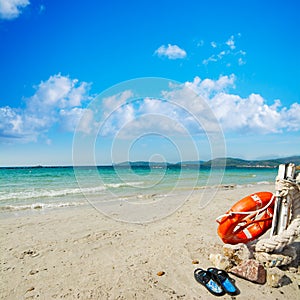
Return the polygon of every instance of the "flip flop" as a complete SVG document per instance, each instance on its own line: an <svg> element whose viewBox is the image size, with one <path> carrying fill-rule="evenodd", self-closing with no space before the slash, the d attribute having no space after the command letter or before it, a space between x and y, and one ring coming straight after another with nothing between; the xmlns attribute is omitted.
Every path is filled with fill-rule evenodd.
<svg viewBox="0 0 300 300"><path fill-rule="evenodd" d="M236 295L240 293L239 289L236 287L233 279L229 277L228 273L226 271L215 268L209 268L207 271L212 274L212 276L216 282L220 285L227 294L232 295Z"/></svg>
<svg viewBox="0 0 300 300"><path fill-rule="evenodd" d="M212 273L204 270L200 268L199 268L194 271L194 276L197 282L198 282L204 286L210 293L216 296L221 296L225 294L225 292L221 285L217 282L214 280L213 275Z"/></svg>

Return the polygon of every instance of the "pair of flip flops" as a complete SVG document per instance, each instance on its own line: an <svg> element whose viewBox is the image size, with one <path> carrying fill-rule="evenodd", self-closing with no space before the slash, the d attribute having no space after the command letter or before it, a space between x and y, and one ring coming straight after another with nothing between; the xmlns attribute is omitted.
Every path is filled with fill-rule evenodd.
<svg viewBox="0 0 300 300"><path fill-rule="evenodd" d="M221 296L227 293L227 294L231 295L235 295L239 294L239 291L234 282L232 278L231 279L226 271L215 268L209 268L206 270L199 268L194 271L194 276L197 281L198 282L204 286L205 286L207 290L211 293L216 296Z"/></svg>

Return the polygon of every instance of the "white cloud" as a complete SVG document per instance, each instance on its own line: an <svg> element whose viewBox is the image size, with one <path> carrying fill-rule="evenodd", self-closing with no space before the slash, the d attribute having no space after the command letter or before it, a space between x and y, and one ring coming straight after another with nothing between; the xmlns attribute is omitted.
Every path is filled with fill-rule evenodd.
<svg viewBox="0 0 300 300"><path fill-rule="evenodd" d="M233 34L226 42L226 45L232 50L234 50L236 48L235 43L235 38Z"/></svg>
<svg viewBox="0 0 300 300"><path fill-rule="evenodd" d="M279 100L275 100L273 103L269 104L261 95L252 93L247 97L242 97L236 94L232 93L235 88L236 76L233 74L229 76L221 76L215 80L207 78L203 79L196 76L192 82L187 82L180 86L174 86L174 89L169 90L162 93L162 98L166 100L147 98L134 104L130 102L122 106L122 109L117 110L113 116L107 123L105 135L114 135L125 126L128 134L146 133L152 130L162 132L169 135L184 134L187 132L191 134L198 134L204 131L209 132L219 131L218 122L225 132L234 132L242 134L260 134L279 133L285 131L296 131L300 130L300 104L295 103L288 107L284 107ZM196 97L196 93L204 98ZM151 119L155 115L156 119Z"/></svg>
<svg viewBox="0 0 300 300"><path fill-rule="evenodd" d="M186 51L180 48L179 46L175 45L168 44L168 46L163 45L158 48L154 53L156 55L160 57L166 57L169 59L173 60L178 59L182 59L186 57Z"/></svg>
<svg viewBox="0 0 300 300"><path fill-rule="evenodd" d="M227 89L230 88L234 88L234 85L236 78L234 74L229 75L231 76L224 75L226 76L220 76L217 80L213 80L208 78L202 80L200 77L196 76L193 81L194 82L186 82L185 85L192 89L198 94L206 98L206 99L210 98L217 93L223 92Z"/></svg>
<svg viewBox="0 0 300 300"><path fill-rule="evenodd" d="M73 132L79 123L80 120L80 124L78 128L79 131L87 133L90 133L92 129L91 126L93 119L93 112L90 110L77 107L73 107L75 108L65 110L65 109L60 110L59 113L59 123L62 129L65 131ZM81 120L81 118L83 115L85 119Z"/></svg>
<svg viewBox="0 0 300 300"><path fill-rule="evenodd" d="M238 58L238 65L241 66L247 63L246 62L243 58L239 57L241 58Z"/></svg>
<svg viewBox="0 0 300 300"><path fill-rule="evenodd" d="M64 130L69 131L73 131L80 117L84 110L82 107L84 101L89 100L88 92L90 87L88 83L70 79L69 77L58 74L50 77L47 81L41 83L36 87L36 91L34 95L26 100L26 105L24 109L16 109L8 107L0 107L0 139L4 140L17 139L24 142L36 140L55 125L59 125ZM84 129L88 131L89 128Z"/></svg>
<svg viewBox="0 0 300 300"><path fill-rule="evenodd" d="M126 90L118 94L99 100L94 108L86 107L85 102L91 99L88 94L89 84L58 74L39 84L34 95L27 99L25 109L16 109L9 107L0 107L0 140L5 141L20 141L25 142L37 140L42 136L47 144L47 134L54 126L66 131L74 131L75 127L86 134L98 132L104 136L114 136L120 132L120 137L125 138L131 136L153 132L169 135L195 134L220 131L219 123L224 132L233 132L245 134L259 134L278 133L286 131L300 131L300 103L294 103L289 107L284 107L278 99L269 104L261 95L253 93L246 97L242 97L234 93L236 78L234 74L221 76L215 79L195 77L193 81L182 84L171 84L169 89L161 92L161 99L153 98L140 98L130 90Z"/></svg>
<svg viewBox="0 0 300 300"><path fill-rule="evenodd" d="M171 84L169 89L161 92L161 99L155 98L140 98L129 89L123 92L101 100L101 112L98 125L102 125L99 134L106 136L114 136L120 132L120 137L124 138L149 132L159 132L166 135L197 134L205 132L216 132L220 130L219 123L225 132L233 132L245 134L260 134L277 133L285 131L300 131L300 104L295 103L288 107L284 107L278 99L269 104L261 95L253 93L246 97L242 97L234 93L236 81L236 75L222 75L216 79L195 77L193 81L185 83L181 85Z"/></svg>
<svg viewBox="0 0 300 300"><path fill-rule="evenodd" d="M236 64L236 63L240 66L246 64L245 55L246 57L246 52L243 50L237 50L236 43L235 44L236 37L240 38L241 34L239 33L235 36L236 35L231 35L229 39L225 42L218 42L213 41L210 43L215 52L220 51L218 53L214 53L209 56L209 57L202 60L202 64L207 65L210 63L214 63L222 61L226 61L223 63L228 67L229 67Z"/></svg>
<svg viewBox="0 0 300 300"><path fill-rule="evenodd" d="M208 65L209 62L217 62L218 61L218 57L217 59L216 55L212 55L208 58L203 60L202 62L204 65Z"/></svg>
<svg viewBox="0 0 300 300"><path fill-rule="evenodd" d="M27 101L27 109L34 111L38 110L42 112L47 111L53 107L64 108L68 107L81 106L81 102L85 99L86 93L89 88L89 84L85 82L79 84L77 79L73 79L73 80L66 76L62 76L61 74L56 74L58 75L51 76L46 82L42 82L38 85L36 93L31 97Z"/></svg>
<svg viewBox="0 0 300 300"><path fill-rule="evenodd" d="M148 133L154 131L169 135L188 134L186 133L195 134L203 133L204 131L211 132L219 130L217 120L213 114L208 104L203 98L199 98L196 93L201 89L202 95L210 96L225 90L230 86L234 85L235 76L222 76L217 80L206 79L202 80L198 77L195 78L194 82L181 85L170 86L170 90L162 91L162 99L152 98L139 99L136 101L128 101L127 96L122 106L119 99L125 96L121 94L113 96L102 101L104 110L101 114L107 118L103 118L100 134L104 136L113 136L122 130L122 137ZM126 90L126 95L131 95L133 100L135 98L134 94ZM118 107L111 115L109 107ZM109 106L106 104L108 100Z"/></svg>
<svg viewBox="0 0 300 300"><path fill-rule="evenodd" d="M216 80L206 79L202 80L198 77L195 77L194 81L186 84L202 95L208 100L212 111L216 116L225 132L242 132L243 134L252 133L264 134L281 132L285 130L290 131L296 131L300 130L300 104L295 103L289 107L283 107L280 101L276 100L269 106L266 101L260 94L251 94L247 97L243 98L238 95L226 92L227 90L234 87L236 77L232 75L230 76L222 76Z"/></svg>
<svg viewBox="0 0 300 300"><path fill-rule="evenodd" d="M17 138L20 136L22 124L22 119L21 117L16 110L7 106L5 107L0 107L0 133L2 137L7 138Z"/></svg>
<svg viewBox="0 0 300 300"><path fill-rule="evenodd" d="M179 107L168 101L164 101L160 99L152 98L145 98L145 99L127 103L120 107L111 114L103 122L99 132L104 136L117 136L123 138L130 138L134 136L138 136L147 134L156 133L165 134L169 136L171 135L182 134L184 131L183 125L187 125L182 119L186 119L186 113Z"/></svg>
<svg viewBox="0 0 300 300"><path fill-rule="evenodd" d="M213 41L212 40L211 45L214 49L215 48L217 47L217 43Z"/></svg>
<svg viewBox="0 0 300 300"><path fill-rule="evenodd" d="M224 50L222 51L217 55L219 59L221 59L227 54L229 54L229 52Z"/></svg>
<svg viewBox="0 0 300 300"><path fill-rule="evenodd" d="M298 103L293 103L289 109L283 109L282 113L283 117L282 123L283 122L287 125L287 129L290 131L299 131L300 129L300 104Z"/></svg>
<svg viewBox="0 0 300 300"><path fill-rule="evenodd" d="M107 116L109 112L111 112L116 109L120 106L124 104L129 99L133 96L133 95L132 91L128 90L126 90L120 93L103 99L103 107L105 112L105 116Z"/></svg>
<svg viewBox="0 0 300 300"><path fill-rule="evenodd" d="M31 3L27 0L0 0L0 19L7 19L7 20L16 18L22 13L22 9L29 5Z"/></svg>
<svg viewBox="0 0 300 300"><path fill-rule="evenodd" d="M231 130L232 131L240 131L246 133L250 132L265 133L277 132L281 130L281 126L280 122L281 118L280 113L275 107L269 106L265 103L265 101L260 95L252 94L246 98L241 98L240 96L223 93L220 93L211 100L211 106L222 126L225 131Z"/></svg>

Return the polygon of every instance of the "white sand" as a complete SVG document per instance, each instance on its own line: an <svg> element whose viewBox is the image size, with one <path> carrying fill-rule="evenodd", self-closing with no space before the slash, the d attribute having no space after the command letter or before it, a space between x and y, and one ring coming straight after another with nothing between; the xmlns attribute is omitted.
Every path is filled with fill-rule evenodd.
<svg viewBox="0 0 300 300"><path fill-rule="evenodd" d="M1 217L1 270L0 293L1 299L166 299L211 299L216 298L208 293L205 288L195 281L192 273L196 267L206 268L212 265L209 260L209 253L220 253L223 244L216 232L217 228L216 217L225 212L238 200L254 192L263 191L274 191L273 185L258 185L251 187L239 188L227 190L223 189L219 190L214 199L206 208L200 209L198 205L199 196L203 191L199 190L185 204L169 217L143 225L123 223L106 217L90 206L75 209L65 208L37 213L33 215ZM258 285L233 276L241 293L237 299L299 299L300 291L298 287L300 273L286 274L292 279L292 283L276 289L266 285ZM232 299L228 294L218 299ZM193 260L200 260L198 265L191 264ZM160 271L166 272L163 276L156 275Z"/></svg>

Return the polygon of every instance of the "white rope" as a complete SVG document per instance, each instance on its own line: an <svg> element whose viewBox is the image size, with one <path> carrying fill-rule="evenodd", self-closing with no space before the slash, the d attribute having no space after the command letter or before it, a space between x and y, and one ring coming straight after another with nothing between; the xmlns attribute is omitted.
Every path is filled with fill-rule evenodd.
<svg viewBox="0 0 300 300"><path fill-rule="evenodd" d="M273 194L269 202L263 207L257 210L253 211L242 212L236 211L237 212L231 211L230 211L227 213L220 216L216 218L216 221L219 223L222 218L234 215L235 214L245 215L258 214L263 211L267 209L272 203L275 197L275 195Z"/></svg>
<svg viewBox="0 0 300 300"><path fill-rule="evenodd" d="M294 258L294 257L280 250L293 242L300 234L300 185L295 182L286 180L276 180L276 190L280 192L279 196L284 198L285 197L290 196L292 200L292 213L291 220L289 226L278 235L274 235L267 239L262 239L258 241L255 247L255 255L256 259L270 266L276 266L289 264ZM286 255L286 259L282 258Z"/></svg>

